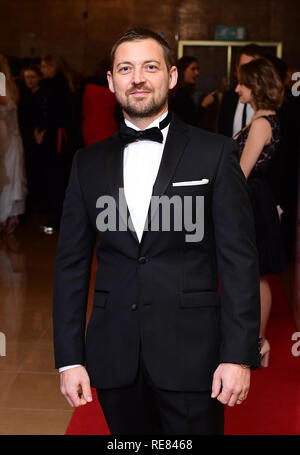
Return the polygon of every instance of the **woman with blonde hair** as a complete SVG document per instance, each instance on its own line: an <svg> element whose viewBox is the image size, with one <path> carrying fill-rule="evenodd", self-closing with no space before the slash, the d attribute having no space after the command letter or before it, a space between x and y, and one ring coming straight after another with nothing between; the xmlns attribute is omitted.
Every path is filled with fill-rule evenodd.
<svg viewBox="0 0 300 455"><path fill-rule="evenodd" d="M24 161L24 154L22 141L19 129L17 113L17 107L19 99L19 94L17 86L12 77L6 57L0 54L0 72L4 74L5 78L5 87L6 91L5 96L0 96L0 233L11 234L19 223L19 216L25 212L25 206L27 190Z"/></svg>
<svg viewBox="0 0 300 455"><path fill-rule="evenodd" d="M280 141L280 130L277 112L283 102L284 92L283 84L273 64L265 58L258 58L240 67L238 77L239 82L236 89L242 103L249 103L254 111L251 122L234 137L238 145L240 153L240 164L248 183L249 192L253 208L260 268L261 324L260 335L262 339L261 350L261 366L268 366L269 362L270 345L265 336L266 329L272 302L272 296L267 275L272 274L278 274L286 268L286 257L281 232L280 220L274 197L268 182L268 174L273 159L278 149Z"/></svg>

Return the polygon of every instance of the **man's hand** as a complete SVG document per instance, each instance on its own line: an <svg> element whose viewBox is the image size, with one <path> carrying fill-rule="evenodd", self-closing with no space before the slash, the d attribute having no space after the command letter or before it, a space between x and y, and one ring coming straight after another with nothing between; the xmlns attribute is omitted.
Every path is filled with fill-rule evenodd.
<svg viewBox="0 0 300 455"><path fill-rule="evenodd" d="M211 397L215 398L223 404L233 407L236 404L241 404L244 399L246 399L250 386L250 377L251 373L249 368L244 368L237 364L227 363L223 363L218 366L213 377L212 392Z"/></svg>
<svg viewBox="0 0 300 455"><path fill-rule="evenodd" d="M65 397L69 403L73 407L78 407L84 405L88 402L92 402L92 394L90 386L90 380L85 368L82 365L77 367L71 368L60 373L60 388L61 392Z"/></svg>

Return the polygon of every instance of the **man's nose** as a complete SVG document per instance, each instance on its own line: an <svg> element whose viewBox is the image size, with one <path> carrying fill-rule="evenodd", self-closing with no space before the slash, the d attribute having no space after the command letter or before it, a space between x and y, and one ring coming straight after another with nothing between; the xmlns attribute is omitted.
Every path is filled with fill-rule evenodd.
<svg viewBox="0 0 300 455"><path fill-rule="evenodd" d="M145 77L144 72L142 68L138 68L140 69L135 69L133 72L132 83L136 85L140 84L145 82Z"/></svg>

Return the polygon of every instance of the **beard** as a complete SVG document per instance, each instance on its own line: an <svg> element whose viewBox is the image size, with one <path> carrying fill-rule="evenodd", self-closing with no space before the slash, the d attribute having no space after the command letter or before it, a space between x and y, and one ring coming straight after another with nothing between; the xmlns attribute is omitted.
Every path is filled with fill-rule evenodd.
<svg viewBox="0 0 300 455"><path fill-rule="evenodd" d="M125 111L130 117L137 118L145 118L153 116L159 113L166 104L168 99L168 90L155 98L153 95L148 100L138 99L132 99L131 95L132 89L130 92L126 93L124 97L119 96L118 93L115 93L117 100L123 111ZM139 89L143 89L143 87L139 87Z"/></svg>

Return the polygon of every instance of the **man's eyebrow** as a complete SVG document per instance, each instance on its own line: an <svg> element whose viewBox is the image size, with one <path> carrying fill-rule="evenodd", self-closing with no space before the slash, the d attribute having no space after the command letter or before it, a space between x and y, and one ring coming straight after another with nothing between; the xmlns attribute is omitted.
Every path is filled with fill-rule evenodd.
<svg viewBox="0 0 300 455"><path fill-rule="evenodd" d="M156 64L161 65L161 62L155 59L150 59L145 61L144 60L143 64L152 63L158 63ZM121 65L132 65L133 63L134 62L127 61L124 61L120 62L116 65L116 69L117 68Z"/></svg>
<svg viewBox="0 0 300 455"><path fill-rule="evenodd" d="M147 60L143 63L156 63L160 65L162 63L160 61L153 59L149 59L151 60Z"/></svg>
<svg viewBox="0 0 300 455"><path fill-rule="evenodd" d="M119 63L116 65L117 68L121 65L127 64L128 65L132 64L132 62L127 61L123 61Z"/></svg>

